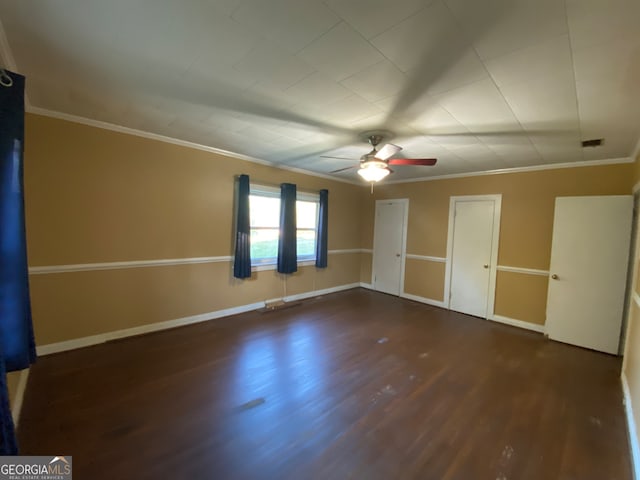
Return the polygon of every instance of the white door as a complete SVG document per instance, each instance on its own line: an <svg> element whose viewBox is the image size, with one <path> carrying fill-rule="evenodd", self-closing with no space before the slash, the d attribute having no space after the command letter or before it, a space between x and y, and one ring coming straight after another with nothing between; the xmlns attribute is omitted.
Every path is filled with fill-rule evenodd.
<svg viewBox="0 0 640 480"><path fill-rule="evenodd" d="M455 199L451 203L453 219L451 232L450 279L450 286L449 309L484 318L487 318L493 298L493 289L491 285L495 286L495 257L497 253L497 236L496 221L499 226L499 214L497 200L492 199L482 200L471 200Z"/></svg>
<svg viewBox="0 0 640 480"><path fill-rule="evenodd" d="M376 208L374 234L373 265L373 286L375 290L395 295L400 295L403 283L406 229L406 220L408 209L408 202L404 200L385 200L376 202Z"/></svg>
<svg viewBox="0 0 640 480"><path fill-rule="evenodd" d="M594 196L590 197L556 197L548 294L546 330L551 339L617 355L623 310L631 232L633 202L631 196Z"/></svg>

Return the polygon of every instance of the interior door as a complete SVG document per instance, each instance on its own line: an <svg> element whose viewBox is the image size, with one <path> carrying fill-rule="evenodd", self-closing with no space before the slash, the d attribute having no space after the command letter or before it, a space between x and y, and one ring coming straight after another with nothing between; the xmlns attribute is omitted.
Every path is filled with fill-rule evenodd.
<svg viewBox="0 0 640 480"><path fill-rule="evenodd" d="M488 310L491 278L494 225L495 201L491 200L478 200L476 201L456 201L454 205L453 240L451 256L451 272L449 309L484 318L487 317Z"/></svg>
<svg viewBox="0 0 640 480"><path fill-rule="evenodd" d="M627 269L630 245L633 204L632 196L592 196L588 197L560 197L556 199L553 229L549 287L548 293L546 329L551 339L617 355L623 311Z"/></svg>
<svg viewBox="0 0 640 480"><path fill-rule="evenodd" d="M375 290L395 295L400 295L404 270L406 223L406 217L408 205L406 201L396 200L376 201L376 209L374 233L373 268L373 286Z"/></svg>

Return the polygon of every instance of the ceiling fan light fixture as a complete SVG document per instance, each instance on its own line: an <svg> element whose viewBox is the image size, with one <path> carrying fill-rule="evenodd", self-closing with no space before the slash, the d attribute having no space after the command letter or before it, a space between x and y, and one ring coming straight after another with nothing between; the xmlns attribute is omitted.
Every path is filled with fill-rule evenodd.
<svg viewBox="0 0 640 480"><path fill-rule="evenodd" d="M363 165L357 172L362 178L368 182L377 182L389 175L390 171L383 162L377 163L372 162L369 164Z"/></svg>

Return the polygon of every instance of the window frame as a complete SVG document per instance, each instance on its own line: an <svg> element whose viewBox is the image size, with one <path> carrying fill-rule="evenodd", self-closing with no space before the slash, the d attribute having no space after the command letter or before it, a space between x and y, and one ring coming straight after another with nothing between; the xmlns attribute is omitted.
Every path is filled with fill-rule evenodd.
<svg viewBox="0 0 640 480"><path fill-rule="evenodd" d="M296 241L298 236L298 231L312 231L315 233L314 246L314 252L310 255L297 255L297 265L314 265L317 257L316 249L317 245L317 232L319 217L319 202L320 198L319 193L315 193L296 191L296 201L311 202L316 204L316 215L314 221L315 228L298 228L296 225ZM250 196L254 196L281 199L281 193L280 188L266 185L250 183ZM256 259L252 256L251 259L251 266L254 271L275 269L277 264L277 251L276 256L264 258ZM272 227L255 227L250 224L250 230L272 230Z"/></svg>

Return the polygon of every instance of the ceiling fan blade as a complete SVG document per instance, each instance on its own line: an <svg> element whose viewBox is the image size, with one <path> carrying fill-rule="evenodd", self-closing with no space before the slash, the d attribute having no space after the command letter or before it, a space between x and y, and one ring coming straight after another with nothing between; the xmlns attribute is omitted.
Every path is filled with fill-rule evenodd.
<svg viewBox="0 0 640 480"><path fill-rule="evenodd" d="M387 143L376 153L375 158L379 159L384 161L400 151L403 148L393 144Z"/></svg>
<svg viewBox="0 0 640 480"><path fill-rule="evenodd" d="M325 156L323 155L319 157L321 158L325 158L336 159L344 160L357 161L357 159L353 158L340 157L330 156Z"/></svg>
<svg viewBox="0 0 640 480"><path fill-rule="evenodd" d="M351 166L339 169L329 172L330 174L337 173L351 169L359 167L359 165L354 165L352 166Z"/></svg>
<svg viewBox="0 0 640 480"><path fill-rule="evenodd" d="M419 159L409 159L399 158L401 159L395 158L397 159L390 159L388 162L389 165L410 165L427 166L431 166L436 165L437 159L433 158Z"/></svg>

